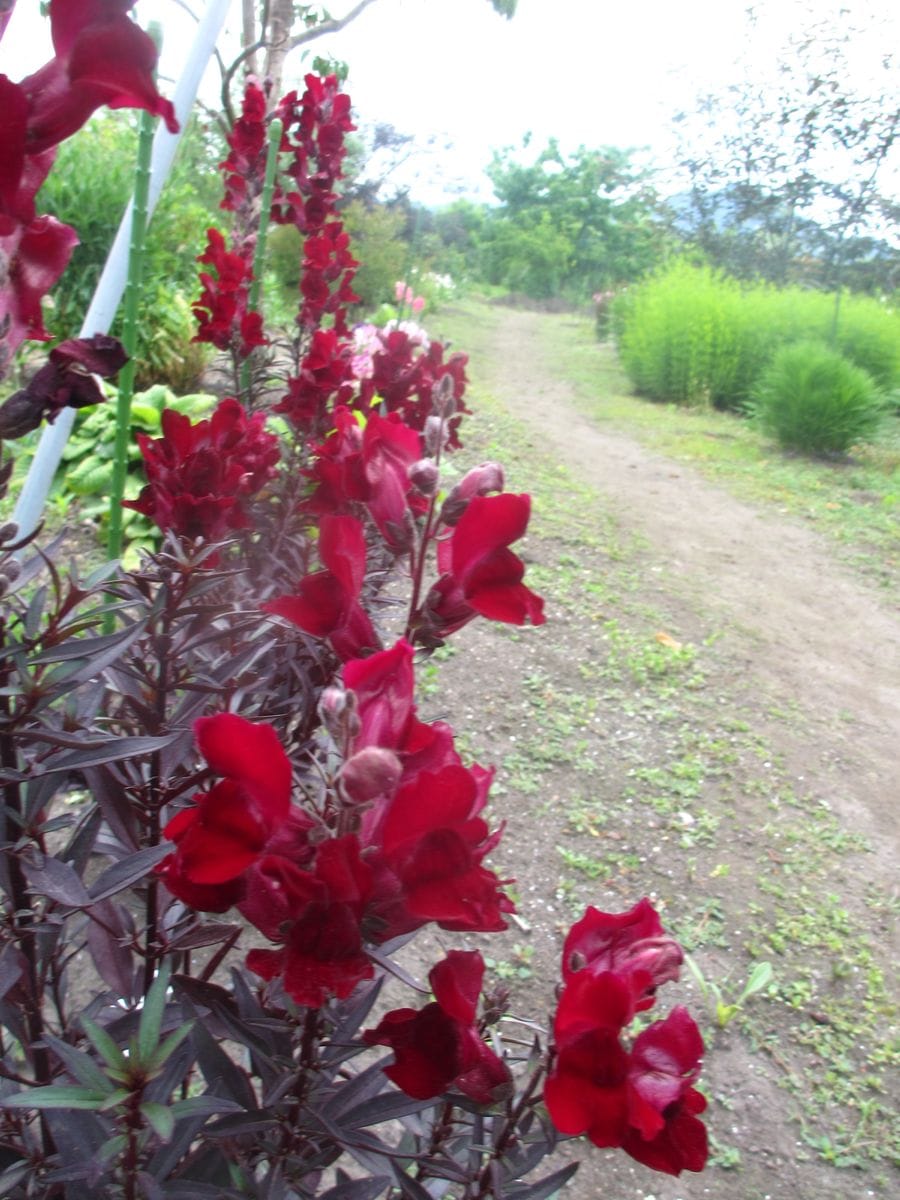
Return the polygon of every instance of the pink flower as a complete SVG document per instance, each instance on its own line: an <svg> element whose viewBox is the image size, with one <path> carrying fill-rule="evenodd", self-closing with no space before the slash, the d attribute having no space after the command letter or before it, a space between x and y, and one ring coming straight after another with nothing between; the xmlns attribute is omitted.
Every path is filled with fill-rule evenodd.
<svg viewBox="0 0 900 1200"><path fill-rule="evenodd" d="M412 299L411 305L411 309L414 314L420 313L424 309L426 301L422 296L417 296Z"/></svg>

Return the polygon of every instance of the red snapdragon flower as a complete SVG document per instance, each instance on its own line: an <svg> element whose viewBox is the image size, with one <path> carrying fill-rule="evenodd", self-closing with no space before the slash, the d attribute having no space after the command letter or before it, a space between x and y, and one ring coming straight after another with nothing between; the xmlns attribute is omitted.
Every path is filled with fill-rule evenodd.
<svg viewBox="0 0 900 1200"><path fill-rule="evenodd" d="M62 342L50 352L49 361L35 373L24 389L15 393L0 406L0 438L16 437L36 428L45 417L51 424L63 407L79 408L103 402L105 398L96 376L108 378L117 373L128 359L119 340L99 333L90 338L73 338Z"/></svg>
<svg viewBox="0 0 900 1200"><path fill-rule="evenodd" d="M414 695L413 647L402 638L392 647L363 660L352 660L345 664L343 675L345 687L355 694L360 729L353 741L353 753L372 746L392 750L398 757L403 767L402 782L407 782L423 771L437 771L448 765L459 765L460 759L454 747L452 729L444 722L425 723L417 717Z"/></svg>
<svg viewBox="0 0 900 1200"><path fill-rule="evenodd" d="M188 904L206 911L226 911L242 894L241 875L261 857L271 839L287 821L290 809L291 767L272 725L252 723L230 712L199 719L194 727L198 745L212 771L225 777L197 800L196 804L177 813L164 828L163 835L177 847L157 868L170 891Z"/></svg>
<svg viewBox="0 0 900 1200"><path fill-rule="evenodd" d="M137 500L124 502L125 506L148 515L163 530L171 529L183 536L215 541L248 524L246 504L273 476L280 455L277 438L264 430L265 415L259 412L248 417L238 401L228 396L220 402L209 419L193 424L187 416L166 409L162 416L162 438L153 439L141 433L137 435L148 480Z"/></svg>
<svg viewBox="0 0 900 1200"><path fill-rule="evenodd" d="M678 943L664 931L659 916L648 899L644 898L624 914L606 914L591 906L587 909L583 918L572 926L566 938L563 953L563 978L567 983L582 970L594 972L612 971L630 982L638 1012L652 1006L656 989L666 982L677 979L684 954Z"/></svg>
<svg viewBox="0 0 900 1200"><path fill-rule="evenodd" d="M0 327L3 331L0 373L19 344L25 339L48 340L40 312L40 299L59 279L78 240L74 231L53 217L36 215L34 198L52 163L56 145L81 127L98 106L141 108L163 117L172 133L179 129L172 105L158 94L152 77L157 55L153 41L126 15L134 0L51 0L50 16L55 55L46 65L17 84L0 74L0 279Z"/></svg>
<svg viewBox="0 0 900 1200"><path fill-rule="evenodd" d="M388 920L396 933L398 925L435 921L444 929L489 932L507 928L502 914L514 911L514 906L501 889L501 880L481 862L500 840L500 831L491 834L480 813L485 804L492 773L476 767L470 770L458 765L449 765L434 773L422 771L398 791L386 808L380 830L380 849L376 862L385 866L400 884L399 902L413 921L405 923L395 911Z"/></svg>
<svg viewBox="0 0 900 1200"><path fill-rule="evenodd" d="M678 1006L662 1021L655 1023L638 1035L632 1048L629 1072L629 1127L621 1145L632 1157L656 1170L677 1175L683 1170L701 1171L705 1164L708 1150L706 1128L697 1115L706 1109L706 1099L693 1085L699 1073L704 1046L698 1028L684 1007Z"/></svg>
<svg viewBox="0 0 900 1200"><path fill-rule="evenodd" d="M20 84L29 102L27 152L34 155L55 145L79 129L96 109L103 105L114 108L130 107L143 109L164 119L171 133L179 129L172 104L159 95L153 78L157 57L154 41L127 16L135 0L50 0L50 19L55 58Z"/></svg>
<svg viewBox="0 0 900 1200"><path fill-rule="evenodd" d="M445 959L433 968L428 976L436 1000L418 1011L408 1008L394 1010L386 1014L376 1028L362 1033L366 1044L390 1046L394 1053L394 1063L384 1069L384 1073L403 1091L414 1098L426 1099L439 1095L453 1087L480 1104L491 1104L507 1093L510 1085L510 1070L484 1041L476 1025L477 1005L484 975L484 963L478 951L450 951Z"/></svg>
<svg viewBox="0 0 900 1200"><path fill-rule="evenodd" d="M457 630L479 614L491 619L519 625L529 622L538 625L544 623L543 600L523 584L524 563L507 547L526 533L530 510L530 496L504 493L496 496L474 496L450 535L438 544L438 565L442 575L426 597L422 624L427 631L437 637L444 637Z"/></svg>
<svg viewBox="0 0 900 1200"><path fill-rule="evenodd" d="M363 948L361 929L363 915L372 891L372 870L361 858L357 839L350 835L325 841L318 847L313 871L282 867L278 880L284 906L274 911L285 916L280 928L265 930L272 939L284 942L280 949L252 949L247 956L247 967L267 980L282 976L285 991L299 1004L318 1008L332 996L343 1000L362 980L372 978L375 971ZM242 906L242 912L252 917L252 909Z"/></svg>
<svg viewBox="0 0 900 1200"><path fill-rule="evenodd" d="M366 568L366 542L362 523L350 516L322 517L318 547L323 569L308 575L301 581L294 595L283 596L262 605L264 611L280 615L314 636L329 639L337 655L343 660L354 658L366 651L380 648L380 641L366 612L359 602Z"/></svg>

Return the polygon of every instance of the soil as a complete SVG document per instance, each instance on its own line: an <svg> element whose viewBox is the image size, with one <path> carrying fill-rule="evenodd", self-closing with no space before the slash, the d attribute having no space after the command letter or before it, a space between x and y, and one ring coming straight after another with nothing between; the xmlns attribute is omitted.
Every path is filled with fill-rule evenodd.
<svg viewBox="0 0 900 1200"><path fill-rule="evenodd" d="M523 1008L550 1005L563 932L585 903L620 911L648 893L680 930L705 975L739 989L756 955L773 960L779 987L723 1030L707 1019L707 1057L703 1076L716 1155L706 1173L676 1179L656 1174L616 1153L591 1150L565 1196L654 1200L796 1200L900 1194L900 1175L886 1159L865 1154L867 1135L852 1104L847 1108L814 1040L819 1020L829 1034L829 1003L853 1002L857 965L848 984L825 952L799 929L784 944L765 941L795 904L797 911L839 911L847 917L845 939L870 938L888 995L896 995L897 749L900 744L900 619L895 598L852 574L815 531L782 514L751 506L619 432L601 429L578 410L572 383L551 373L545 353L547 316L522 310L496 309L470 365L476 410L481 391L523 426L533 459L563 464L581 524L567 537L542 520L537 483L533 527L523 554L547 601L547 626L516 632L481 621L456 637L459 650L440 665L439 712L468 736L467 747L478 760L500 764L493 811L509 825L496 856L498 868L517 878L523 926L511 932L505 952L486 940L484 953L509 956L505 974L526 977L513 991ZM622 631L637 644L691 648L693 666L674 685L613 669ZM700 747L701 779L675 816L651 802L653 771L673 773L689 745ZM502 457L503 429L472 435L472 452ZM594 873L566 869L559 846L608 863ZM823 813L829 822L822 858L803 834ZM667 999L703 1011L696 984L681 983ZM711 814L716 833L691 840L698 813ZM578 754L557 744L568 716ZM888 1113L898 1098L896 1077L879 1100ZM709 747L725 742L733 748L716 759ZM536 759L533 776L522 770L522 756ZM807 991L789 991L793 979L806 979ZM881 1037L894 1014L881 1015ZM569 1142L564 1157L583 1153ZM510 475L508 489L526 490Z"/></svg>

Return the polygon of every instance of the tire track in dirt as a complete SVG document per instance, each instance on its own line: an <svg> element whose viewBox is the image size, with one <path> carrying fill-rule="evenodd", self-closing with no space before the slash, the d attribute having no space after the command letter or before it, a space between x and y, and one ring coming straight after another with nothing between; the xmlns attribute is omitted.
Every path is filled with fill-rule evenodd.
<svg viewBox="0 0 900 1200"><path fill-rule="evenodd" d="M871 839L878 867L895 883L898 845L898 752L900 748L900 615L889 599L853 576L818 534L795 521L738 500L691 469L648 450L626 435L602 430L576 409L571 385L555 376L541 352L541 314L505 309L498 312L485 385L515 416L533 428L543 446L603 497L623 529L646 539L652 559L663 567L664 585L705 625L722 629L732 652L746 669L734 682L736 695L755 693L771 706L798 706L800 721L774 722L766 731L799 774L818 776L819 789L847 825Z"/></svg>

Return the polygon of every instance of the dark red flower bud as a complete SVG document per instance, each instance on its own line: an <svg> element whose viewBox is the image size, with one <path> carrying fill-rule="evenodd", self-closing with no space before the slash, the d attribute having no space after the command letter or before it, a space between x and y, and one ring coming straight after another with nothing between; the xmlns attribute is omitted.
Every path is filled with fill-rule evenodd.
<svg viewBox="0 0 900 1200"><path fill-rule="evenodd" d="M381 747L371 746L359 751L347 760L340 772L339 781L342 790L347 799L355 803L362 804L393 793L402 775L402 766L398 757L390 750Z"/></svg>
<svg viewBox="0 0 900 1200"><path fill-rule="evenodd" d="M453 488L448 495L441 510L441 519L444 524L452 526L458 523L470 501L477 496L484 496L492 492L503 492L505 481L502 465L492 462L488 462L471 469Z"/></svg>
<svg viewBox="0 0 900 1200"><path fill-rule="evenodd" d="M437 488L440 478L440 473L433 460L425 458L415 463L408 470L409 479L412 486L424 495L431 496Z"/></svg>

